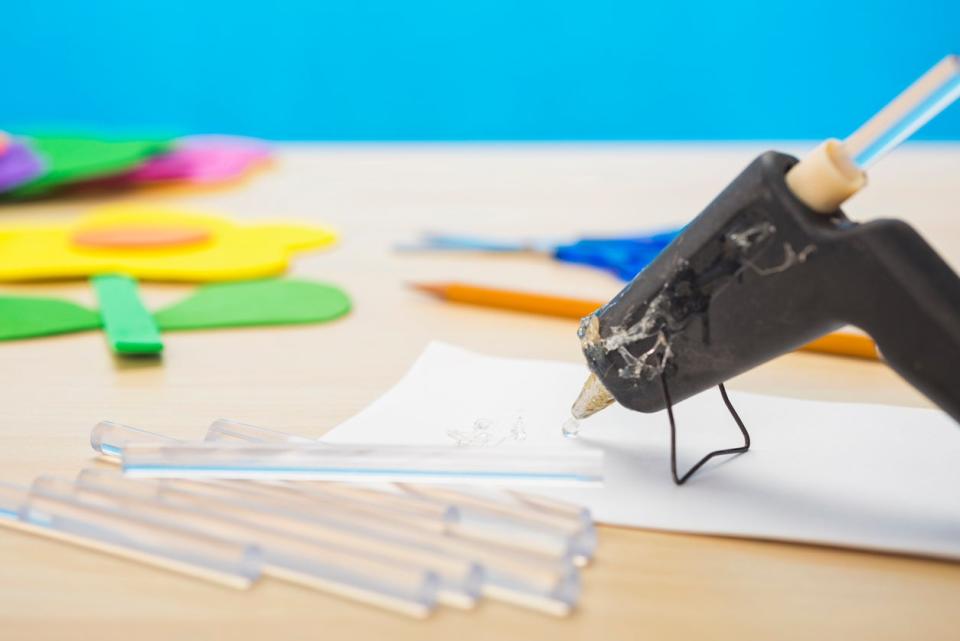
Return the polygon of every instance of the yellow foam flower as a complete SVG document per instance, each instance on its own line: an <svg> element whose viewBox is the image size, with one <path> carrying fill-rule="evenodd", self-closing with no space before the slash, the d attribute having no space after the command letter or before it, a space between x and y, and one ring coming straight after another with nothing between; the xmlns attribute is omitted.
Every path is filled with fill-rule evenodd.
<svg viewBox="0 0 960 641"><path fill-rule="evenodd" d="M143 280L200 282L251 279L284 273L295 253L327 246L336 241L336 233L326 227L278 222L241 224L218 216L138 205L116 205L101 208L71 224L0 226L0 281L13 281L79 278L105 273L123 273Z"/></svg>

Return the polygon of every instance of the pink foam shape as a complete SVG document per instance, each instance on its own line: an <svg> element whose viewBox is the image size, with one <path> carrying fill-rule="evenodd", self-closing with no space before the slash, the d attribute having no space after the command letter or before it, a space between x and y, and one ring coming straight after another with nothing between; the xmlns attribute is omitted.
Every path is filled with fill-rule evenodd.
<svg viewBox="0 0 960 641"><path fill-rule="evenodd" d="M221 182L239 178L255 166L268 160L271 153L269 147L262 141L240 137L216 135L189 136L178 140L172 151L150 158L141 166L124 176L124 182L137 184L176 181L185 181L200 184Z"/></svg>

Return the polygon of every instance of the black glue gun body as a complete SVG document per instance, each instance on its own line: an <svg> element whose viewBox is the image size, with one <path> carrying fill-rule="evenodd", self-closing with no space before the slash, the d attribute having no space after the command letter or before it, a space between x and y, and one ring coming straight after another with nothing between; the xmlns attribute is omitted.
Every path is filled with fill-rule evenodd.
<svg viewBox="0 0 960 641"><path fill-rule="evenodd" d="M886 363L954 418L960 420L960 279L912 227L899 220L880 220L862 224L853 223L840 211L825 215L812 210L791 193L784 176L796 162L795 158L770 151L755 159L670 245L610 302L582 322L579 337L591 371L619 403L636 411L651 412L665 408L664 384L676 403L847 324L861 328L875 340Z"/></svg>

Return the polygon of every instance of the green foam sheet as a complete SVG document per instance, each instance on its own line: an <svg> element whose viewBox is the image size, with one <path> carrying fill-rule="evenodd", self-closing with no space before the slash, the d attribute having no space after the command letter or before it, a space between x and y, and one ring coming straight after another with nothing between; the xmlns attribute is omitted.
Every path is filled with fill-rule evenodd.
<svg viewBox="0 0 960 641"><path fill-rule="evenodd" d="M10 192L9 196L13 198L23 198L41 195L59 186L80 181L110 176L133 169L150 157L169 150L172 143L165 140L114 140L75 136L31 136L29 140L30 147L42 156L47 165L47 171L36 179Z"/></svg>

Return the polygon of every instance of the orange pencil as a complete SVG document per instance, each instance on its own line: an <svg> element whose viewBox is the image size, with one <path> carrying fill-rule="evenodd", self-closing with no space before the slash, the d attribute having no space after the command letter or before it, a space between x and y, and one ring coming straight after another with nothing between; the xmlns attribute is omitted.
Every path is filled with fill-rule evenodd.
<svg viewBox="0 0 960 641"><path fill-rule="evenodd" d="M603 304L602 302L573 298L476 286L459 283L415 283L412 287L448 301L557 317L579 319L592 313Z"/></svg>
<svg viewBox="0 0 960 641"><path fill-rule="evenodd" d="M601 306L604 302L574 298L478 286L461 283L413 283L414 288L447 301L556 317L579 319L592 313ZM806 351L874 360L879 359L875 343L868 336L846 332L835 332L815 340L799 349Z"/></svg>

